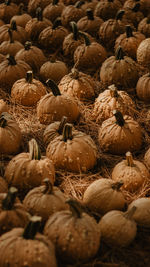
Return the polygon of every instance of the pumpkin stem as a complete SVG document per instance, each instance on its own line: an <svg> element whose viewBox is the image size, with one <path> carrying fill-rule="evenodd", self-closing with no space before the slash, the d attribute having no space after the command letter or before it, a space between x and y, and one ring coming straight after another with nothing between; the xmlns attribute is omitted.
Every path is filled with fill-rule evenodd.
<svg viewBox="0 0 150 267"><path fill-rule="evenodd" d="M63 141L66 142L69 138L71 141L73 137L72 132L72 124L66 123L63 129Z"/></svg>
<svg viewBox="0 0 150 267"><path fill-rule="evenodd" d="M56 96L61 95L60 91L57 85L53 80L49 79L46 81L46 84L51 90L54 96Z"/></svg>
<svg viewBox="0 0 150 267"><path fill-rule="evenodd" d="M127 219L130 220L132 220L132 218L137 208L135 207L137 206L133 206L132 208L125 212L123 216Z"/></svg>
<svg viewBox="0 0 150 267"><path fill-rule="evenodd" d="M82 1L77 1L74 6L77 8L79 8L86 2Z"/></svg>
<svg viewBox="0 0 150 267"><path fill-rule="evenodd" d="M33 77L33 72L31 71L27 71L26 76L26 82L31 83L32 83Z"/></svg>
<svg viewBox="0 0 150 267"><path fill-rule="evenodd" d="M30 41L26 41L24 46L25 50L29 50L31 48L32 44Z"/></svg>
<svg viewBox="0 0 150 267"><path fill-rule="evenodd" d="M9 27L8 31L10 42L10 43L14 43L12 32L12 31Z"/></svg>
<svg viewBox="0 0 150 267"><path fill-rule="evenodd" d="M10 65L16 65L17 64L15 59L14 56L11 55L7 55L6 58L9 62L7 63Z"/></svg>
<svg viewBox="0 0 150 267"><path fill-rule="evenodd" d="M30 160L40 160L41 158L41 154L40 149L35 139L31 139L29 142L29 152Z"/></svg>
<svg viewBox="0 0 150 267"><path fill-rule="evenodd" d="M121 127L124 126L125 122L125 121L121 112L117 110L113 110L113 115L114 115L116 119L116 123Z"/></svg>
<svg viewBox="0 0 150 267"><path fill-rule="evenodd" d="M92 9L87 9L86 12L88 19L89 20L94 20L94 17Z"/></svg>
<svg viewBox="0 0 150 267"><path fill-rule="evenodd" d="M12 20L10 25L10 29L13 30L17 31L17 25L15 20Z"/></svg>
<svg viewBox="0 0 150 267"><path fill-rule="evenodd" d="M140 8L140 6L141 6L139 2L137 3L136 3L134 7L132 9L133 12L138 12Z"/></svg>
<svg viewBox="0 0 150 267"><path fill-rule="evenodd" d="M113 83L113 85L111 85L107 88L109 88L111 97L117 98L119 95L116 87Z"/></svg>
<svg viewBox="0 0 150 267"><path fill-rule="evenodd" d="M62 26L61 19L59 16L58 18L56 18L53 24L52 29L56 29L58 26Z"/></svg>
<svg viewBox="0 0 150 267"><path fill-rule="evenodd" d="M22 235L24 239L31 239L33 240L40 227L41 221L42 218L38 216L35 216L31 217L29 222L25 228Z"/></svg>
<svg viewBox="0 0 150 267"><path fill-rule="evenodd" d="M43 183L45 186L45 188L43 192L45 194L51 194L53 191L53 186L49 179L47 178L46 177L43 181Z"/></svg>
<svg viewBox="0 0 150 267"><path fill-rule="evenodd" d="M117 46L119 47L117 48L115 56L116 60L120 60L124 59L123 51L121 46Z"/></svg>
<svg viewBox="0 0 150 267"><path fill-rule="evenodd" d="M2 116L0 116L0 126L1 128L5 128L7 125L7 120Z"/></svg>
<svg viewBox="0 0 150 267"><path fill-rule="evenodd" d="M43 15L41 7L38 7L36 10L36 16L38 21L42 21L43 19Z"/></svg>
<svg viewBox="0 0 150 267"><path fill-rule="evenodd" d="M116 15L116 20L121 20L125 12L124 10L119 10Z"/></svg>
<svg viewBox="0 0 150 267"><path fill-rule="evenodd" d="M131 152L128 151L126 154L126 155L127 166L131 166L130 167L134 166L133 158Z"/></svg>
<svg viewBox="0 0 150 267"><path fill-rule="evenodd" d="M118 181L120 182L116 182L111 185L112 189L118 191L119 191L120 187L124 184L123 181Z"/></svg>
<svg viewBox="0 0 150 267"><path fill-rule="evenodd" d="M58 4L58 0L53 0L52 3L52 5L57 5Z"/></svg>
<svg viewBox="0 0 150 267"><path fill-rule="evenodd" d="M20 3L18 13L18 15L22 15L24 13L23 8L24 8L24 4L22 3Z"/></svg>
<svg viewBox="0 0 150 267"><path fill-rule="evenodd" d="M126 25L126 34L127 38L132 37L133 37L133 33L132 29L130 25Z"/></svg>
<svg viewBox="0 0 150 267"><path fill-rule="evenodd" d="M67 202L65 203L69 204L69 206L73 216L77 218L81 218L82 213L82 209L80 204L77 200L73 199L69 199L65 201Z"/></svg>
<svg viewBox="0 0 150 267"><path fill-rule="evenodd" d="M76 22L72 21L70 23L71 29L73 33L73 38L74 40L78 40L78 30Z"/></svg>
<svg viewBox="0 0 150 267"><path fill-rule="evenodd" d="M91 43L88 37L85 33L81 32L80 31L80 35L83 36L83 37L85 41L86 46L89 46Z"/></svg>
<svg viewBox="0 0 150 267"><path fill-rule="evenodd" d="M76 68L72 68L71 71L71 73L70 74L73 79L78 79L79 77L79 72Z"/></svg>
<svg viewBox="0 0 150 267"><path fill-rule="evenodd" d="M4 200L3 198L2 205L2 209L5 210L11 210L13 208L16 197L18 192L17 188L13 187L10 187L10 188L5 198Z"/></svg>
<svg viewBox="0 0 150 267"><path fill-rule="evenodd" d="M61 135L63 133L63 129L67 121L67 117L65 116L63 116L60 122L59 128L58 129L58 133Z"/></svg>

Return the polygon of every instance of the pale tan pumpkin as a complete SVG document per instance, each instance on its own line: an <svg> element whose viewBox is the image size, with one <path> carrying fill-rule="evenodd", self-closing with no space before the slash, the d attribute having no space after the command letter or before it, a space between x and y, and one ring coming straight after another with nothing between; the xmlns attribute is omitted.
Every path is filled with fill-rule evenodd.
<svg viewBox="0 0 150 267"><path fill-rule="evenodd" d="M123 184L123 182L114 182L113 180L104 178L100 178L89 185L85 191L83 197L83 203L92 211L94 211L101 214L104 214L111 210L122 210L124 207L126 202L123 194L120 190L120 188Z"/></svg>
<svg viewBox="0 0 150 267"><path fill-rule="evenodd" d="M146 197L143 197L136 199L131 202L128 207L128 210L132 209L133 206L137 207L136 208L136 210L134 214L133 213L133 218L139 226L149 228L150 226L150 198Z"/></svg>
<svg viewBox="0 0 150 267"><path fill-rule="evenodd" d="M146 38L146 39L142 41L138 47L137 52L137 59L138 63L145 67L146 67L150 69L150 38Z"/></svg>
<svg viewBox="0 0 150 267"><path fill-rule="evenodd" d="M134 193L138 192L144 184L149 181L150 176L149 172L145 165L140 161L132 158L132 154L129 152L127 152L126 155L126 159L120 162L113 168L112 173L112 180L114 180L116 182L121 180L123 181L123 185L122 188L129 192Z"/></svg>

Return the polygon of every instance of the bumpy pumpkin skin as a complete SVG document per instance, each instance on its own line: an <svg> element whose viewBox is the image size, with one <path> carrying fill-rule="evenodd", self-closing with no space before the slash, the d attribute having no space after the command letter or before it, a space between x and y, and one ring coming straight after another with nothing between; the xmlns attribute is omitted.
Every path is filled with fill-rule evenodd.
<svg viewBox="0 0 150 267"><path fill-rule="evenodd" d="M57 17L61 16L62 10L63 10L65 6L63 2L64 1L57 1L57 3L53 3L54 1L53 2L46 6L43 11L43 16L53 22L54 22L54 21Z"/></svg>
<svg viewBox="0 0 150 267"><path fill-rule="evenodd" d="M9 5L4 4L6 3L1 3L0 6L0 19L2 19L5 23L9 23L11 18L18 13L18 6L14 3L11 2Z"/></svg>
<svg viewBox="0 0 150 267"><path fill-rule="evenodd" d="M77 8L76 5L75 3L75 5L71 5L65 6L65 7L62 12L61 15L61 17L62 25L67 28L69 27L69 22L74 21L76 22L85 15L85 11L82 8L82 6Z"/></svg>
<svg viewBox="0 0 150 267"><path fill-rule="evenodd" d="M92 211L99 212L97 213L104 214L111 210L122 210L124 207L126 202L124 197L122 193L119 188L119 186L117 189L117 183L115 189L115 183L111 179L101 178L91 183L85 191L83 197L83 203Z"/></svg>
<svg viewBox="0 0 150 267"><path fill-rule="evenodd" d="M150 73L148 73L140 77L137 83L136 88L136 92L138 97L145 102L150 102Z"/></svg>
<svg viewBox="0 0 150 267"><path fill-rule="evenodd" d="M46 157L42 156L40 160L30 159L30 154L28 153L21 153L12 158L12 159L8 164L5 171L5 178L9 185L11 185L17 187L20 191L26 192L35 187L41 185L42 179L46 177L50 180L52 184L54 184L55 176L55 171L54 166L51 160Z"/></svg>
<svg viewBox="0 0 150 267"><path fill-rule="evenodd" d="M109 118L103 122L99 129L98 139L100 144L101 149L105 152L118 155L123 154L124 154L128 151L137 151L141 148L142 142L142 132L140 127L138 123L131 117L127 115L124 115L125 124L122 127L117 124L114 116L110 118Z"/></svg>
<svg viewBox="0 0 150 267"><path fill-rule="evenodd" d="M139 226L149 228L150 226L150 215L149 217L150 209L150 198L146 197L141 197L143 198L139 198L135 200L134 200L129 204L128 209L129 211L134 205L137 208L133 216L133 218Z"/></svg>
<svg viewBox="0 0 150 267"><path fill-rule="evenodd" d="M33 240L29 239L25 239L22 237L24 229L22 228L14 228L14 229L4 234L0 237L0 263L1 267L5 267L9 265L11 267L15 266L17 260L17 266L22 266L26 264L26 266L35 267L49 267L51 264L51 267L57 267L57 266L54 247L51 241L47 239L44 235L37 233ZM7 245L7 250L6 247L6 243ZM12 250L13 248L13 252L12 254Z"/></svg>
<svg viewBox="0 0 150 267"><path fill-rule="evenodd" d="M30 39L34 41L37 41L39 36L41 32L42 31L47 27L52 26L52 22L49 20L45 18L41 19L43 20L38 20L38 18L31 18L31 20L29 20L26 24L25 29Z"/></svg>
<svg viewBox="0 0 150 267"><path fill-rule="evenodd" d="M120 111L123 115L126 114L132 116L134 115L134 112L136 108L134 103L127 93L124 91L118 90L117 92L117 96L113 95L113 93L111 90L111 88L115 88L115 86L111 84L110 89L106 89L104 92L100 93L98 97L95 99L94 106L92 114L92 116L96 121L97 123L101 123L105 120L113 116L113 110L116 109Z"/></svg>
<svg viewBox="0 0 150 267"><path fill-rule="evenodd" d="M38 118L42 124L49 124L55 121L60 121L62 117L63 116L67 116L68 120L68 122L72 122L76 121L79 117L80 113L79 114L79 109L74 99L66 95L60 95L54 96L51 92L50 94L46 94L46 95L42 97L37 106L37 114Z"/></svg>
<svg viewBox="0 0 150 267"><path fill-rule="evenodd" d="M146 18L148 17L144 18L143 17L143 21L142 19L138 25L138 31L145 35L146 38L150 38L150 18Z"/></svg>
<svg viewBox="0 0 150 267"><path fill-rule="evenodd" d="M138 47L137 52L137 59L138 63L145 67L146 67L150 68L150 38L146 38L146 39L142 41Z"/></svg>
<svg viewBox="0 0 150 267"><path fill-rule="evenodd" d="M62 138L62 134L54 139L48 146L46 150L46 155L53 161L56 168L57 169L63 169L74 172L86 172L90 169L93 168L96 163L97 157L97 150L96 146L90 136L82 132L76 131L72 131L72 135L73 133L72 140L68 139L65 143Z"/></svg>
<svg viewBox="0 0 150 267"><path fill-rule="evenodd" d="M109 18L113 18L115 17L117 12L121 7L122 6L120 2L121 1L115 0L111 1L102 1L98 2L96 6L94 11L94 15L100 17L104 20L111 19Z"/></svg>
<svg viewBox="0 0 150 267"><path fill-rule="evenodd" d="M3 99L0 99L0 116L2 112L8 112L8 107L6 103Z"/></svg>
<svg viewBox="0 0 150 267"><path fill-rule="evenodd" d="M37 15L36 14L36 10L39 6L42 10L50 3L50 0L29 0L28 5L28 13L33 16Z"/></svg>
<svg viewBox="0 0 150 267"><path fill-rule="evenodd" d="M145 165L141 162L137 160L133 160L133 165L129 166L128 165L126 160L122 160L124 161L119 162L114 168L112 172L112 179L117 182L118 181L122 180L123 182L122 190L123 189L124 189L129 192L134 193L139 190L142 186L142 185L148 181L150 176L149 173L149 172Z"/></svg>

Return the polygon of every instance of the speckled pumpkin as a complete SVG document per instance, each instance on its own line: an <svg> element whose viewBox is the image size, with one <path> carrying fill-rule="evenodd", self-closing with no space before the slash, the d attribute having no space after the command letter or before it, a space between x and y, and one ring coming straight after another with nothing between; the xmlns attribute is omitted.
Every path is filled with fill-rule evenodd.
<svg viewBox="0 0 150 267"><path fill-rule="evenodd" d="M148 197L142 197L137 199L136 199L131 202L128 207L128 210L132 209L133 206L137 207L136 208L136 210L134 214L133 213L133 218L139 226L143 227L150 228L150 215L149 217L150 209L150 198Z"/></svg>

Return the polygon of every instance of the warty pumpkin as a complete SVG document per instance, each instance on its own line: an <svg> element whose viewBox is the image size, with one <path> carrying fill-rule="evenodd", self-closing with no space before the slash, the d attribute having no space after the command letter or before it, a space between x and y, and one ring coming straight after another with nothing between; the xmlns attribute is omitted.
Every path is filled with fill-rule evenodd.
<svg viewBox="0 0 150 267"><path fill-rule="evenodd" d="M150 73L147 73L145 74L139 78L139 79L136 86L136 91L138 98L144 101L145 102L150 102Z"/></svg>
<svg viewBox="0 0 150 267"><path fill-rule="evenodd" d="M97 5L96 6L94 11L94 15L99 17L103 19L104 21L108 19L113 18L115 17L117 12L122 6L120 2L121 1L115 0L104 0L102 1L98 1Z"/></svg>
<svg viewBox="0 0 150 267"><path fill-rule="evenodd" d="M150 38L147 38L141 42L137 49L137 62L143 66L148 68L149 70L150 68Z"/></svg>
<svg viewBox="0 0 150 267"><path fill-rule="evenodd" d="M102 151L118 155L126 153L127 151L131 151L131 152L140 150L142 143L142 131L140 125L131 117L127 115L123 116L121 112L116 110L113 111L113 116L104 121L103 122L99 128L98 139Z"/></svg>
<svg viewBox="0 0 150 267"><path fill-rule="evenodd" d="M80 172L86 172L90 169L93 168L96 163L97 159L97 148L94 142L90 136L82 132L76 130L72 131L72 125L67 123L66 123L63 130L63 134L57 137L52 141L50 143L47 147L46 152L47 157L49 157L53 162L57 170L58 169L63 169L65 170L79 173Z"/></svg>
<svg viewBox="0 0 150 267"><path fill-rule="evenodd" d="M56 0L52 0L50 4L45 7L43 11L43 16L53 22L54 22L57 17L60 17L62 12L65 7L65 6L63 2L63 1Z"/></svg>
<svg viewBox="0 0 150 267"><path fill-rule="evenodd" d="M125 25L130 24L132 25L133 24L136 29L138 25L138 24L144 17L143 13L140 10L140 6L141 6L139 1L137 2L136 2L132 8L127 7L123 9L125 10L125 12L123 16L123 19L122 20L127 24Z"/></svg>
<svg viewBox="0 0 150 267"><path fill-rule="evenodd" d="M28 13L33 17L35 17L37 8L39 8L43 11L44 8L51 3L51 0L29 0L28 5Z"/></svg>
<svg viewBox="0 0 150 267"><path fill-rule="evenodd" d="M138 31L145 35L146 38L150 38L150 14L149 16L145 18L145 17L139 22L138 27Z"/></svg>
<svg viewBox="0 0 150 267"><path fill-rule="evenodd" d="M116 182L122 180L123 182L123 184L122 189L123 189L132 193L134 193L138 192L145 183L149 181L150 176L149 172L145 165L141 161L134 159L133 158L131 152L127 152L126 155L126 159L120 162L113 168L112 173L112 180L114 180Z"/></svg>
<svg viewBox="0 0 150 267"><path fill-rule="evenodd" d="M70 205L70 210L66 210L57 212L50 216L44 228L44 234L51 240L52 240L56 247L56 254L59 258L65 262L72 263L87 261L95 256L99 248L101 235L97 224L94 218L93 218L83 211L80 205L75 199L70 199L66 202Z"/></svg>

